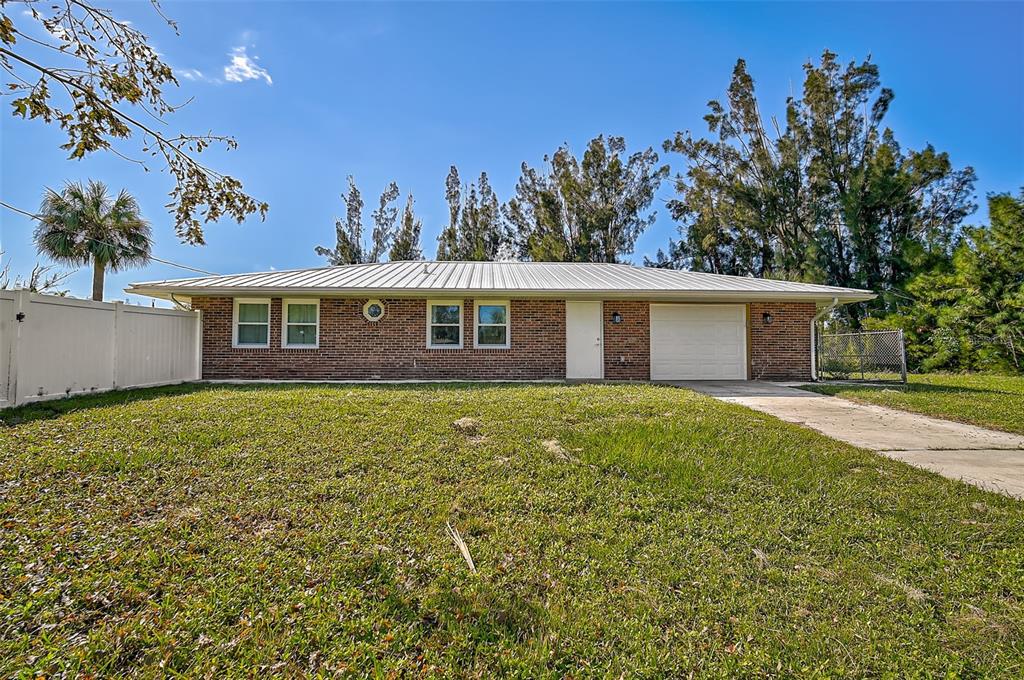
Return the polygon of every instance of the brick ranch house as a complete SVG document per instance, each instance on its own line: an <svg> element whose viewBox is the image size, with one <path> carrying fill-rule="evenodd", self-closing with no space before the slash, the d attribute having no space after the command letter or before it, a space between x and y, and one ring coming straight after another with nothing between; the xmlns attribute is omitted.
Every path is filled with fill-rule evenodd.
<svg viewBox="0 0 1024 680"><path fill-rule="evenodd" d="M813 339L815 318L835 305L874 298L870 291L799 283L600 263L488 262L391 262L135 283L126 291L166 299L202 312L202 374L204 379L340 380L587 380L804 380L814 378Z"/></svg>

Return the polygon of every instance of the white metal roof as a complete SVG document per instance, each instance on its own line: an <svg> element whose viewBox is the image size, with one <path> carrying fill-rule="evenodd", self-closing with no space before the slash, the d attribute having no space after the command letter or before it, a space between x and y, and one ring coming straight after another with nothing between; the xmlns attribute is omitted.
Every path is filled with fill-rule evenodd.
<svg viewBox="0 0 1024 680"><path fill-rule="evenodd" d="M471 294L494 296L597 298L635 298L693 300L763 299L768 300L794 299L849 302L871 299L875 295L870 291L784 281L602 263L414 261L336 266L155 281L132 284L126 292L162 298L225 295L299 295L422 296L434 294Z"/></svg>

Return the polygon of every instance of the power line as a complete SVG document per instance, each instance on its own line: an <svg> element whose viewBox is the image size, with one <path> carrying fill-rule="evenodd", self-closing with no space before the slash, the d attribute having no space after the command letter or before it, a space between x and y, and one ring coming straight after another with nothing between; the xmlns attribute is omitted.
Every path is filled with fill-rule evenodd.
<svg viewBox="0 0 1024 680"><path fill-rule="evenodd" d="M181 264L158 257L150 254L147 259L185 270L208 275L216 276L216 273ZM36 220L40 220L41 216L25 211L0 200L0 206L21 214ZM84 236L85 239L114 249L123 248L125 246L116 246L107 242L88 236Z"/></svg>
<svg viewBox="0 0 1024 680"><path fill-rule="evenodd" d="M194 272L213 276L217 276L219 274L205 270L204 270L162 259L150 254L149 259L163 264ZM109 247L115 247L110 244L94 239L90 239L96 242Z"/></svg>

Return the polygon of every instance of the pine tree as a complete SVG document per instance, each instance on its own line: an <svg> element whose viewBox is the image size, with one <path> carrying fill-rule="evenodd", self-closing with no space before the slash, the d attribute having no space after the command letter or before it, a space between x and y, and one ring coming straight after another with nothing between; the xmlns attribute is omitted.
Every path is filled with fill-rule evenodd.
<svg viewBox="0 0 1024 680"><path fill-rule="evenodd" d="M854 325L866 310L889 311L914 271L948 258L961 223L976 207L971 199L975 177L972 168L954 169L948 157L929 146L919 151L905 151L882 123L895 94L881 85L878 67L869 61L841 66L834 54L826 50L817 64L806 63L802 97L787 100L784 128L774 117L767 122L761 114L752 79L742 58L735 66L725 102L711 101L706 117L709 135L703 138L680 132L664 144L665 150L681 154L687 160L687 173L676 178L677 198L668 204L672 215L679 222L681 238L673 262L681 266L717 273L781 278L872 289L883 293L875 303L844 306Z"/></svg>
<svg viewBox="0 0 1024 680"><path fill-rule="evenodd" d="M336 236L336 246L332 249L321 246L314 248L317 254L327 258L331 265L370 263L378 262L389 246L395 235L398 208L394 205L399 195L399 188L395 182L391 182L380 195L378 208L370 214L374 224L369 247L364 247L362 213L365 205L354 179L350 174L348 178L349 191L342 199L346 208L345 220L336 220L335 226Z"/></svg>
<svg viewBox="0 0 1024 680"><path fill-rule="evenodd" d="M905 288L911 299L903 303L901 311L888 315L883 321L868 320L872 328L902 328L907 342L908 360L913 367L928 370L990 370L1024 372L1024 189L1017 198L1007 194L991 195L988 200L990 226L967 228L950 261L940 262L930 270L916 274Z"/></svg>
<svg viewBox="0 0 1024 680"><path fill-rule="evenodd" d="M524 163L514 198L505 206L504 215L513 228L520 256L534 260L562 261L617 262L633 251L637 239L654 221L656 214L647 212L661 183L668 174L668 166L658 166L658 155L650 148L626 156L625 139L613 136L606 139L603 135L590 141L580 161L564 145L551 156L544 158L547 168L543 174Z"/></svg>
<svg viewBox="0 0 1024 680"><path fill-rule="evenodd" d="M400 194L398 186L395 182L391 182L382 193L379 200L379 208L372 213L374 227L371 238L371 247L365 258L365 262L378 262L387 250L395 236L398 213L396 202Z"/></svg>
<svg viewBox="0 0 1024 680"><path fill-rule="evenodd" d="M346 208L346 216L344 220L336 220L335 224L336 236L336 245L332 250L322 246L314 248L317 254L327 258L331 265L356 264L363 261L362 238L362 211L364 205L360 193L353 176L349 175L347 179L349 187L347 195L341 196Z"/></svg>
<svg viewBox="0 0 1024 680"><path fill-rule="evenodd" d="M449 203L450 221L439 237L437 260L493 261L501 256L510 240L509 233L502 215L500 203L490 184L486 172L482 172L477 183L464 187L460 187L458 171L453 165L446 181L446 197Z"/></svg>
<svg viewBox="0 0 1024 680"><path fill-rule="evenodd" d="M445 195L449 208L449 222L440 235L436 260L460 260L460 249L458 232L461 206L461 184L459 174L456 166L452 165L446 179L446 190Z"/></svg>
<svg viewBox="0 0 1024 680"><path fill-rule="evenodd" d="M423 259L420 245L420 237L422 226L421 220L415 216L413 209L414 203L413 195L409 193L403 212L399 228L391 247L389 254L389 261L409 261Z"/></svg>

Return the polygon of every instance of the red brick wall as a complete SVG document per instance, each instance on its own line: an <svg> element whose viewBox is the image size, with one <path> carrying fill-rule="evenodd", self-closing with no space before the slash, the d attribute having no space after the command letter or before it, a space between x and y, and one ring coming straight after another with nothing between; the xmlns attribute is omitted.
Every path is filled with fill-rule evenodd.
<svg viewBox="0 0 1024 680"><path fill-rule="evenodd" d="M816 305L812 303L749 303L751 379L760 380L807 380L811 378L810 324L816 313ZM762 317L765 312L772 314L772 323L766 325Z"/></svg>
<svg viewBox="0 0 1024 680"><path fill-rule="evenodd" d="M565 378L565 301L539 300L511 300L511 349L475 349L473 300L464 300L463 350L426 349L426 299L386 299L386 316L378 322L368 322L362 315L363 299L323 298L320 304L320 346L316 349L286 349L281 347L281 298L271 301L270 348L232 348L232 298L194 298L193 308L203 310L203 378L212 379L559 379ZM816 312L815 303L750 303L750 378L776 380L810 379L810 322ZM650 349L649 302L608 300L603 304L605 378L611 380L648 380L650 376ZM765 326L762 313L771 312L774 323ZM610 322L615 311L623 316L621 325Z"/></svg>
<svg viewBox="0 0 1024 680"><path fill-rule="evenodd" d="M650 380L650 315L648 302L626 301L607 301L603 303L604 329L604 364L605 378L611 380ZM623 317L620 324L612 324L612 315L617 312Z"/></svg>
<svg viewBox="0 0 1024 680"><path fill-rule="evenodd" d="M203 378L210 379L559 379L565 378L565 314L563 301L539 300L511 300L510 305L511 349L475 349L473 300L464 300L463 349L426 349L426 299L385 299L386 316L378 322L367 321L361 313L365 299L323 298L320 302L319 348L313 349L287 349L281 347L282 300L274 297L270 305L270 348L232 348L233 302L231 298L194 298L192 307L203 311Z"/></svg>

